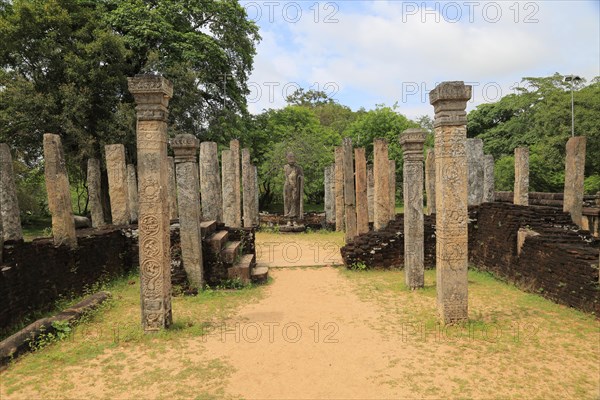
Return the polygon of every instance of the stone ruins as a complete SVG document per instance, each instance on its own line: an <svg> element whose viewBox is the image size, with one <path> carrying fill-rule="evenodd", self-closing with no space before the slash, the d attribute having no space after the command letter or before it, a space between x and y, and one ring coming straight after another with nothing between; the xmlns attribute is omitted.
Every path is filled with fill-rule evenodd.
<svg viewBox="0 0 600 400"><path fill-rule="evenodd" d="M289 152L286 157L287 163L284 168L284 176L285 176L283 197L284 201L284 216L287 224L279 229L284 232L296 232L303 231L305 227L297 222L303 218L303 199L304 177L303 168L296 164L296 159L293 153Z"/></svg>
<svg viewBox="0 0 600 400"><path fill-rule="evenodd" d="M106 162L109 185L109 189L111 209L112 219L114 225L127 225L130 221L128 184L125 149L122 144L105 145Z"/></svg>

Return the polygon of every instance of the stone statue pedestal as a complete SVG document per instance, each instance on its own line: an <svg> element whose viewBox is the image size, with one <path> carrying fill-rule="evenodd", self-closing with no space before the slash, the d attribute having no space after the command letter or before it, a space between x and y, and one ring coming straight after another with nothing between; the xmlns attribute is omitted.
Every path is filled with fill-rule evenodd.
<svg viewBox="0 0 600 400"><path fill-rule="evenodd" d="M294 225L283 225L279 226L279 231L282 233L300 233L305 231L306 229L305 225L301 224L298 224Z"/></svg>

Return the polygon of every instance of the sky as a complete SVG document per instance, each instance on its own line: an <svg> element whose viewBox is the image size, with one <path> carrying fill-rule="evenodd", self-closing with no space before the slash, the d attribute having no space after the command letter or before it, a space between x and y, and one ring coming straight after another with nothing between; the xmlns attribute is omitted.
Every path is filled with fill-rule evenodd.
<svg viewBox="0 0 600 400"><path fill-rule="evenodd" d="M456 1L442 2L420 1L275 1L240 1L250 19L258 24L262 41L258 44L249 86L248 106L251 112L257 114L265 109L285 107L285 96L298 88L321 90L340 103L354 109L373 109L379 104L391 105L398 104L400 112L410 118L434 114L427 95L439 82L461 80L473 86L473 96L466 109L471 110L479 104L496 101L523 85L522 78L547 76L555 74L574 74L589 80L600 75L600 1L555 1Z"/></svg>

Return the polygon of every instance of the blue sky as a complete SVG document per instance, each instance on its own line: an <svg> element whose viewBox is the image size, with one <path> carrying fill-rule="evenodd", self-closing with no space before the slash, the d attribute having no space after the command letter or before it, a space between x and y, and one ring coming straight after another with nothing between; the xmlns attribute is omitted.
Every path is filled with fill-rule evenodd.
<svg viewBox="0 0 600 400"><path fill-rule="evenodd" d="M377 104L391 105L397 102L401 112L411 118L424 114L433 115L426 95L439 81L462 80L474 86L469 110L482 103L495 101L507 94L526 76L546 76L558 72L562 74L576 74L589 80L600 75L600 1L452 1L448 2L402 1L241 1L251 19L259 25L262 40L258 46L250 82L251 95L247 97L250 111L256 114L267 108L279 108L285 106L285 95L298 87L323 90L341 103L355 110L360 108L371 109Z"/></svg>

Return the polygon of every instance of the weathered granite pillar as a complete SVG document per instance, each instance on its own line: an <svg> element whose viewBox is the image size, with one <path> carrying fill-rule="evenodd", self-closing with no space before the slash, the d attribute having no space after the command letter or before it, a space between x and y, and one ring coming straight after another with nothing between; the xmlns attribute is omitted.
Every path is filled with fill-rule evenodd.
<svg viewBox="0 0 600 400"><path fill-rule="evenodd" d="M255 214L258 206L255 204L257 196L255 192L256 188L254 183L255 175L255 169L251 162L249 149L242 149L241 157L242 157L243 201L243 227L251 227L256 226L256 221L257 217Z"/></svg>
<svg viewBox="0 0 600 400"><path fill-rule="evenodd" d="M528 206L529 174L529 149L526 147L519 147L514 150L515 173L514 188L514 199L513 203L516 205Z"/></svg>
<svg viewBox="0 0 600 400"><path fill-rule="evenodd" d="M345 227L344 218L344 168L343 164L344 160L344 150L341 146L335 148L335 162L334 166L335 172L335 199L336 231L344 231Z"/></svg>
<svg viewBox="0 0 600 400"><path fill-rule="evenodd" d="M199 144L198 138L190 134L180 134L171 140L171 147L175 154L177 190L178 194L178 211L180 226L180 237L183 266L191 285L197 288L202 288L203 282L203 268L202 241L200 225L202 219L199 190L199 171L196 160Z"/></svg>
<svg viewBox="0 0 600 400"><path fill-rule="evenodd" d="M355 196L353 151L352 140L349 138L343 138L344 174L344 203L345 225L345 238L347 244L353 241L357 234L356 198Z"/></svg>
<svg viewBox="0 0 600 400"><path fill-rule="evenodd" d="M168 177L168 193L169 215L169 219L173 220L178 218L177 193L177 188L175 170L175 163L173 157L167 157Z"/></svg>
<svg viewBox="0 0 600 400"><path fill-rule="evenodd" d="M483 196L484 172L483 163L483 140L476 138L471 138L466 140L468 174L468 206L482 204Z"/></svg>
<svg viewBox="0 0 600 400"><path fill-rule="evenodd" d="M130 220L128 201L128 191L125 152L125 147L121 144L105 145L105 153L108 178L112 220L113 225L125 225L129 224Z"/></svg>
<svg viewBox="0 0 600 400"><path fill-rule="evenodd" d="M128 86L135 99L137 116L137 146L139 202L139 249L142 326L146 333L158 331L169 326L172 322L171 293L171 276L170 231L168 189L167 130L168 103L173 91L172 84L162 76L150 75L140 75L128 79Z"/></svg>
<svg viewBox="0 0 600 400"><path fill-rule="evenodd" d="M223 210L223 222L228 227L234 227L236 224L236 214L235 203L236 199L235 190L235 164L232 152L231 150L223 150L221 154L222 174L222 188Z"/></svg>
<svg viewBox="0 0 600 400"><path fill-rule="evenodd" d="M396 167L395 160L389 160L389 192L390 190L389 199L389 215L390 221L395 220L396 214L395 207L396 209Z"/></svg>
<svg viewBox="0 0 600 400"><path fill-rule="evenodd" d="M495 202L495 181L494 168L495 164L493 155L484 155L483 166L484 172L483 193L483 197L482 202Z"/></svg>
<svg viewBox="0 0 600 400"><path fill-rule="evenodd" d="M368 164L367 169L367 192L368 214L368 222L373 224L374 220L374 180L373 165Z"/></svg>
<svg viewBox="0 0 600 400"><path fill-rule="evenodd" d="M127 175L128 197L128 202L131 222L138 222L138 211L139 207L138 200L138 191L137 180L136 167L132 164L127 164Z"/></svg>
<svg viewBox="0 0 600 400"><path fill-rule="evenodd" d="M13 164L10 149L7 144L3 143L0 146L0 211L2 223L2 229L4 241L19 241L23 239L19 207L14 176ZM0 245L0 253L2 248Z"/></svg>
<svg viewBox="0 0 600 400"><path fill-rule="evenodd" d="M46 133L43 137L45 168L45 180L48 197L48 206L52 216L52 231L55 245L66 245L73 248L77 246L77 241L71 199L70 188L62 145L60 136L54 134Z"/></svg>
<svg viewBox="0 0 600 400"><path fill-rule="evenodd" d="M242 225L241 193L241 181L240 172L241 168L240 163L240 145L239 140L235 139L230 141L230 147L234 164L235 182L235 187L234 191L235 199L234 205L235 215L235 223L232 227L241 227Z"/></svg>
<svg viewBox="0 0 600 400"><path fill-rule="evenodd" d="M436 270L437 302L440 316L445 324L468 320L468 281L467 277L468 257L468 188L468 177L466 153L466 104L471 96L471 87L460 82L443 82L430 92L430 103L434 106L435 112L434 126L435 130L436 186Z"/></svg>
<svg viewBox="0 0 600 400"><path fill-rule="evenodd" d="M202 210L203 218L208 221L215 220L218 222L223 222L223 202L222 197L221 174L219 167L217 142L202 142L200 145L200 158L199 163L201 192Z"/></svg>
<svg viewBox="0 0 600 400"><path fill-rule="evenodd" d="M334 184L335 170L335 166L332 164L324 169L324 207L325 213L326 223L331 224L335 223L335 197L334 193L335 189Z"/></svg>
<svg viewBox="0 0 600 400"><path fill-rule="evenodd" d="M389 176L388 143L386 139L379 138L374 140L374 226L374 230L379 230L386 227L390 219L390 199Z"/></svg>
<svg viewBox="0 0 600 400"><path fill-rule="evenodd" d="M253 183L255 197L254 206L254 213L253 211L254 218L253 225L258 227L259 225L260 227L259 198L259 193L258 174L258 170L257 166L253 165L252 167L253 171Z"/></svg>
<svg viewBox="0 0 600 400"><path fill-rule="evenodd" d="M427 204L427 215L431 215L436 213L435 194L435 152L433 148L429 148L427 151L427 157L425 163L425 185Z"/></svg>
<svg viewBox="0 0 600 400"><path fill-rule="evenodd" d="M355 156L355 172L356 194L356 209L357 231L357 235L360 235L369 231L368 199L367 190L367 168L366 163L365 148L357 148L354 150Z"/></svg>
<svg viewBox="0 0 600 400"><path fill-rule="evenodd" d="M582 213L584 189L584 175L586 151L586 137L582 136L570 137L566 145L565 177L563 210L570 213L574 223L581 227L582 223Z"/></svg>
<svg viewBox="0 0 600 400"><path fill-rule="evenodd" d="M423 129L407 129L400 137L400 143L403 149L403 190L404 212L404 258L405 280L407 286L412 289L424 287L424 224L423 201L423 151L426 133Z"/></svg>
<svg viewBox="0 0 600 400"><path fill-rule="evenodd" d="M97 159L88 159L87 168L87 179L89 203L92 223L92 228L100 228L106 225L101 199L101 172L100 161Z"/></svg>

